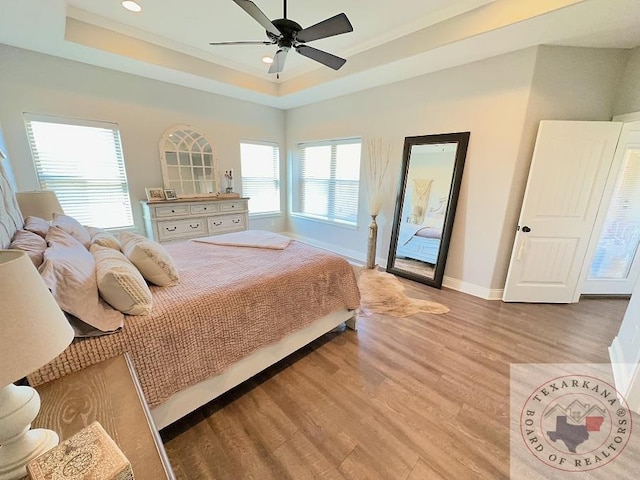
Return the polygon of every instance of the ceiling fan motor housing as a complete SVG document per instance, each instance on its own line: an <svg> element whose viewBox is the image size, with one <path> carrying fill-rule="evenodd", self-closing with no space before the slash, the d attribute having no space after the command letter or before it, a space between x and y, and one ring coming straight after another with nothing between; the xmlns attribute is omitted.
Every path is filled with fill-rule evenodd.
<svg viewBox="0 0 640 480"><path fill-rule="evenodd" d="M272 21L273 25L282 33L282 37L280 38L268 31L266 33L269 38L275 42L277 42L279 47L292 47L296 41L296 34L303 29L297 22L287 19L277 19Z"/></svg>

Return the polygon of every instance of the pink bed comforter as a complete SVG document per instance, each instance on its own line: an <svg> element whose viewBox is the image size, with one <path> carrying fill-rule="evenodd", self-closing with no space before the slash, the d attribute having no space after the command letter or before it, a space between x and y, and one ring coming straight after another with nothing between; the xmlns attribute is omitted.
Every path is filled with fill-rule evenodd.
<svg viewBox="0 0 640 480"><path fill-rule="evenodd" d="M172 287L152 287L154 302L152 314L148 316L127 316L123 330L111 335L76 340L55 360L29 376L30 384L38 385L122 353L129 352L150 407L157 406L174 393L224 371L228 366L261 348L276 342L328 313L342 308L355 309L359 306L359 293L352 267L342 258L295 241L283 250L263 249L214 245L196 242L188 242L166 246L179 269L180 283Z"/></svg>

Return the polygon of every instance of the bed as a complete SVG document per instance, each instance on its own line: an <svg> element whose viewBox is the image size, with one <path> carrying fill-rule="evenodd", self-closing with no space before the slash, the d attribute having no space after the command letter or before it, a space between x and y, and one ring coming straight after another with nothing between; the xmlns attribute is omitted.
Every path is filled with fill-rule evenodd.
<svg viewBox="0 0 640 480"><path fill-rule="evenodd" d="M431 264L436 264L441 241L442 231L442 227L433 227L422 225L416 225L408 223L403 223L400 227L400 231L398 239L398 246L396 256L399 258L407 258L419 260Z"/></svg>
<svg viewBox="0 0 640 480"><path fill-rule="evenodd" d="M353 270L343 258L295 241L282 250L216 245L190 241L166 246L180 273L179 284L169 287L152 287L153 309L150 315L125 316L124 328L114 334L76 340L56 359L28 377L30 384L37 385L126 352L130 354L157 427L161 429L242 382L343 323L355 330L355 311L359 303L359 294ZM7 248L15 231L21 228L23 220L4 172L0 172L0 184L3 206L0 215L0 241L2 248Z"/></svg>

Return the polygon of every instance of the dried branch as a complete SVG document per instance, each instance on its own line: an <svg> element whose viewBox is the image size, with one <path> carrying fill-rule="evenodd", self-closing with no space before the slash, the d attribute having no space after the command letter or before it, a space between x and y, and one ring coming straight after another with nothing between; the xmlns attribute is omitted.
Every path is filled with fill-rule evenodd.
<svg viewBox="0 0 640 480"><path fill-rule="evenodd" d="M387 192L389 186L386 177L390 161L393 148L393 144L380 138L373 138L368 140L367 145L368 149L367 188L369 207L369 213L372 215L378 215L383 205Z"/></svg>

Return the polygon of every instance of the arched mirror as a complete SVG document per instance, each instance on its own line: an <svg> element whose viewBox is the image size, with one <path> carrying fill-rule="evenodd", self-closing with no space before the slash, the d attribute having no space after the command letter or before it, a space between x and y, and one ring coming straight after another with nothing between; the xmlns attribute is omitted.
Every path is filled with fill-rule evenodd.
<svg viewBox="0 0 640 480"><path fill-rule="evenodd" d="M439 288L441 287L462 176L470 132L455 133L409 137L405 138L402 168L387 268L388 272Z"/></svg>
<svg viewBox="0 0 640 480"><path fill-rule="evenodd" d="M218 181L219 175L219 170L217 158L215 158L212 145L205 135L191 126L179 125L169 129L162 135L159 144L164 185L166 189L175 189L178 198L204 197L216 195L219 191Z"/></svg>

